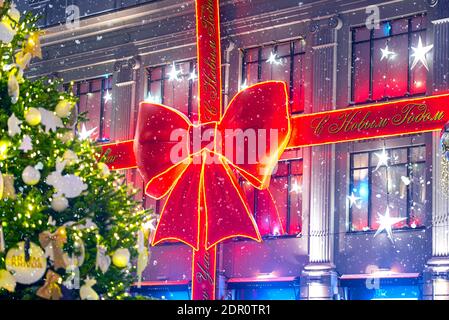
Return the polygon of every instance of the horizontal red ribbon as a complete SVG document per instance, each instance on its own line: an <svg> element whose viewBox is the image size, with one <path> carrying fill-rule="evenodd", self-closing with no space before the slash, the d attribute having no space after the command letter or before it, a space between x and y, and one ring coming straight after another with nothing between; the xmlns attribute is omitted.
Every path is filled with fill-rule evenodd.
<svg viewBox="0 0 449 320"><path fill-rule="evenodd" d="M419 133L442 130L449 119L449 94L439 95L382 103L366 106L342 109L319 113L299 115L292 118L292 137L287 148L294 148L335 143ZM112 170L136 168L136 161L133 150L133 141L125 141L112 144L101 145L105 156L102 160L109 165Z"/></svg>
<svg viewBox="0 0 449 320"><path fill-rule="evenodd" d="M292 134L288 148L294 148L369 139L387 137L442 130L449 119L449 94L441 95L381 103L367 106L342 109L319 113L301 115L292 118Z"/></svg>

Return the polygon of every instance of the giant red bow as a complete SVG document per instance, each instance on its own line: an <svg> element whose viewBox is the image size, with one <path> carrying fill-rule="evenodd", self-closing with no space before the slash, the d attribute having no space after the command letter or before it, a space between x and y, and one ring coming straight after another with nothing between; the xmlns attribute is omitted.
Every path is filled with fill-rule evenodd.
<svg viewBox="0 0 449 320"><path fill-rule="evenodd" d="M206 229L205 245L207 249L228 238L239 236L260 240L259 232L235 173L236 171L255 187L261 189L268 187L270 176L289 141L291 132L286 85L282 82L270 81L247 88L235 96L220 121L205 123L195 127L185 115L172 108L158 104L141 103L137 131L134 147L138 167L147 182L145 193L154 198L159 199L167 196L154 239L153 245L165 240L178 240L187 244L196 250L200 247L200 225L205 223ZM229 153L227 136L237 130L250 135L255 133L258 146L266 138L266 148L259 155L256 162L250 162L249 155L257 146L246 143L234 146L233 152ZM192 150L191 143L193 128L202 130L209 128L215 133L212 141L198 150ZM173 162L173 153L181 142L172 140L171 136L174 130L185 133L181 141L182 151L187 151L187 156ZM204 207L205 213L205 221L199 221ZM269 140L275 140L276 150L269 147L273 143ZM271 134L274 130L277 134L274 139ZM261 132L267 134L259 136Z"/></svg>

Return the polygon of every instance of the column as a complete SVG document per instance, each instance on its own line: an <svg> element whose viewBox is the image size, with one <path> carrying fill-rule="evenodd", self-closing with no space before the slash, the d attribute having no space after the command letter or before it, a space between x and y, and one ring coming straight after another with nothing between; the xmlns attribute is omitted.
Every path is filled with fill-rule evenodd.
<svg viewBox="0 0 449 320"><path fill-rule="evenodd" d="M136 83L138 71L140 67L140 63L138 58L133 58L116 62L114 67L112 96L113 96L112 120L111 125L111 141L117 141L131 139L134 137L134 133L138 100L136 102Z"/></svg>
<svg viewBox="0 0 449 320"><path fill-rule="evenodd" d="M114 66L112 97L113 105L111 115L112 119L111 124L111 141L122 141L134 138L135 125L137 120L139 99L138 96L138 83L141 65L139 56L128 59L117 61ZM127 181L131 181L136 187L141 188L143 184L136 170L126 170L126 175ZM137 197L143 198L142 194Z"/></svg>
<svg viewBox="0 0 449 320"><path fill-rule="evenodd" d="M310 164L311 168L309 234L309 264L304 268L301 279L301 299L314 300L327 300L334 299L338 292L338 279L333 262L333 198L335 167L334 159L335 153L333 145L310 147ZM313 22L310 27L312 34L311 40L312 64L312 112L328 111L334 109L336 93L336 53L337 49L336 38L337 31L341 25L341 21L337 18L332 18L326 21L319 23Z"/></svg>
<svg viewBox="0 0 449 320"><path fill-rule="evenodd" d="M441 180L443 167L442 166L440 150L440 132L434 132L432 139L433 168L432 172L433 176L432 215L432 257L427 263L423 275L424 280L423 289L423 298L427 300L449 300L449 198L446 191L442 190ZM433 34L434 55L433 60L432 74L428 77L432 85L431 89L433 94L443 93L449 91L449 44L447 41L449 38L449 4L442 1L428 1L433 8L430 13L432 21L431 30Z"/></svg>

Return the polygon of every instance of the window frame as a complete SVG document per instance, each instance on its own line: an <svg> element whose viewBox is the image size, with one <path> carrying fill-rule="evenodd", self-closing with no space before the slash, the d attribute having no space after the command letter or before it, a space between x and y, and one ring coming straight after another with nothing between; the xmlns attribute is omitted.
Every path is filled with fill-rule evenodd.
<svg viewBox="0 0 449 320"><path fill-rule="evenodd" d="M287 178L288 185L286 189L287 201L287 206L285 230L285 234L277 235L260 235L263 240L275 239L290 238L302 237L301 236L303 232L303 227L302 223L303 219L303 212L301 207L300 222L300 227L301 231L298 233L290 234L292 212L291 211L291 199L290 192L292 185L293 177L304 177L304 172L301 174L292 174L292 162L301 161L303 166L304 158L293 158L291 159L282 159L278 161L279 164L283 163L287 163L287 175L277 175L275 172L272 176L272 178ZM251 208L253 215L254 220L257 221L258 213L258 194L259 190L256 188L254 188L254 206L255 207ZM235 238L234 241L245 240L244 238ZM242 177L240 180L240 185L245 181ZM301 203L304 200L303 197Z"/></svg>
<svg viewBox="0 0 449 320"><path fill-rule="evenodd" d="M150 66L146 68L147 80L146 95L151 94L151 84L156 82L160 82L161 89L160 102L162 104L164 104L164 92L165 86L164 82L169 79L165 72L167 67L170 68L174 63L177 67L181 64L185 63L189 63L189 73L187 74L184 73L179 76L185 77L195 71L198 77L198 66L196 57L190 59L186 59L175 61L172 63L168 63ZM183 81L189 81L188 104L188 114L186 115L190 120L194 114L193 111L193 98L195 93L193 89L195 80L187 79L183 79ZM151 75L151 70L156 68L162 68L161 73L163 75L160 79L152 80Z"/></svg>
<svg viewBox="0 0 449 320"><path fill-rule="evenodd" d="M86 95L100 92L101 99L100 100L100 111L99 118L100 116L100 121L98 125L98 137L96 142L101 143L105 143L111 141L109 138L104 138L105 124L104 118L105 112L105 102L104 98L107 91L112 95L113 85L113 74L109 74L104 76L74 81L73 86L76 86L76 94L73 95L79 100L82 95ZM98 80L101 80L100 90L92 90L93 82ZM88 92L80 94L81 89L81 85L88 82ZM80 112L80 106L78 101L76 105L78 115ZM64 86L68 89L68 84ZM110 85L106 85L106 83L110 83ZM78 130L78 128L75 129Z"/></svg>
<svg viewBox="0 0 449 320"><path fill-rule="evenodd" d="M295 52L295 43L304 40L304 38L297 38L286 41L283 41L250 47L245 48L241 50L242 55L241 60L242 64L241 69L241 83L245 83L246 81L248 65L254 64L258 63L258 70L257 83L262 82L261 78L262 74L262 65L267 62L268 59L263 59L262 56L263 49L270 47L274 47L272 52L277 53L278 51L278 47L286 44L290 44L290 54L282 56L277 56L278 60L279 59L290 57L290 65L289 94L289 105L291 112L294 104L293 98L294 78L294 65L295 57L305 57L306 51L303 45L298 52ZM257 60L253 61L247 61L247 55L249 50L258 49L258 56ZM304 109L302 111L292 112L291 115L302 114L306 111ZM305 88L303 87L298 90L305 90Z"/></svg>
<svg viewBox="0 0 449 320"><path fill-rule="evenodd" d="M427 32L428 28L428 23L423 27L416 30L412 30L412 19L419 17L427 17L427 12L422 12L409 16L384 20L380 22L381 24L386 23L390 24L389 36L377 37L374 36L375 29L373 28L369 30L370 35L368 40L363 40L355 41L355 30L367 27L364 25L353 26L350 28L351 48L351 76L350 101L349 105L353 106L386 101L398 100L411 97L425 96L427 92L415 94L410 94L411 84L411 62L410 60L412 36L417 33ZM381 99L373 100L373 78L374 46L374 41L376 40L389 39L406 35L407 35L408 41L408 46L407 50L408 54L407 65L408 65L407 76L407 91L403 96L393 97L384 97ZM355 48L357 44L369 43L370 60L369 71L369 96L367 100L362 102L355 102L355 66L356 52ZM392 34L392 22L408 19L408 27L406 32ZM426 92L427 90L427 84L426 85Z"/></svg>
<svg viewBox="0 0 449 320"><path fill-rule="evenodd" d="M346 234L358 234L375 233L377 229L373 229L371 224L372 212L372 198L371 191L373 168L374 167L371 162L371 155L382 150L383 149L373 149L375 150L370 150L351 152L349 155L349 187L347 195L351 193L354 187L354 172L358 170L368 170L368 182L369 190L368 195L367 218L368 225L367 223L368 230L352 230L352 208L346 204L347 211L347 221ZM419 144L385 148L385 150L391 154L391 151L401 149L407 149L407 164L402 163L398 164L390 165L387 167L397 167L406 165L407 175L409 177L412 171L408 165L408 163L417 164L427 164L427 158L421 161L417 161L411 162L411 149L423 147L427 150L427 146L424 142ZM410 225L410 221L411 217L410 212L412 199L413 185L411 184L407 186L407 197L406 201L407 205L406 211L407 215L405 221L406 225L399 228L391 227L394 232L421 230L426 228L425 224L412 228ZM367 154L368 156L368 166L353 168L354 155ZM347 199L345 196L345 203L347 203Z"/></svg>

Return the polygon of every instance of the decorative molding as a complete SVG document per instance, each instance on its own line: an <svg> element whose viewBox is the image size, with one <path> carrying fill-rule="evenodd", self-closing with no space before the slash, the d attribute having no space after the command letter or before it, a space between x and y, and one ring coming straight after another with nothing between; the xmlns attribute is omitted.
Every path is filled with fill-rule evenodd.
<svg viewBox="0 0 449 320"><path fill-rule="evenodd" d="M317 33L320 29L320 25L316 22L312 22L309 24L309 28L308 28L310 33Z"/></svg>
<svg viewBox="0 0 449 320"><path fill-rule="evenodd" d="M337 16L333 16L328 19L328 24L327 22L328 27L333 29L340 30L342 27L343 26L343 22L341 18Z"/></svg>
<svg viewBox="0 0 449 320"><path fill-rule="evenodd" d="M435 25L443 24L448 23L449 23L449 17L446 18L434 20L431 22Z"/></svg>
<svg viewBox="0 0 449 320"><path fill-rule="evenodd" d="M435 7L438 3L438 0L427 0L427 4L431 7Z"/></svg>

